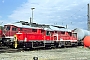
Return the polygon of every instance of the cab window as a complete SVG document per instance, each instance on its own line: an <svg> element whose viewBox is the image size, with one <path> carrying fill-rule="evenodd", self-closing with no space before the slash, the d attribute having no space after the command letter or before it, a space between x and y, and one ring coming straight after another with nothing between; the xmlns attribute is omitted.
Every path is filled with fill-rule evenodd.
<svg viewBox="0 0 90 60"><path fill-rule="evenodd" d="M47 30L46 35L50 35L50 32L48 31Z"/></svg>
<svg viewBox="0 0 90 60"><path fill-rule="evenodd" d="M10 30L10 26L8 26L7 25L6 30Z"/></svg>
<svg viewBox="0 0 90 60"><path fill-rule="evenodd" d="M61 34L65 34L65 32L63 31L61 31Z"/></svg>
<svg viewBox="0 0 90 60"><path fill-rule="evenodd" d="M17 28L13 27L12 30L13 31L17 31Z"/></svg>
<svg viewBox="0 0 90 60"><path fill-rule="evenodd" d="M32 29L32 32L37 32L37 29Z"/></svg>

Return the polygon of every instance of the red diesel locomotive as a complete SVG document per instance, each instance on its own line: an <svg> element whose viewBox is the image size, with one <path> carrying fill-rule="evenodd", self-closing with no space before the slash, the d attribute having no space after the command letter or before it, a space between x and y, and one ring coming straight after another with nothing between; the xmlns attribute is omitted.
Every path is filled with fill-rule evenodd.
<svg viewBox="0 0 90 60"><path fill-rule="evenodd" d="M10 25L4 25L4 28L2 34L1 32L2 38L2 43L7 46L11 46L15 48L33 48L48 47L57 47L68 46L77 45L78 41L77 40L77 34L73 32L66 29L59 29L59 28L63 28L65 27L55 26L52 25L54 27L58 27L58 30L57 29L53 29L49 26L51 25L44 25L34 23L30 24L26 22L22 22L22 21L20 22L24 25L21 25L21 28L19 24L19 26L8 24ZM30 25L25 27L24 28L25 25Z"/></svg>

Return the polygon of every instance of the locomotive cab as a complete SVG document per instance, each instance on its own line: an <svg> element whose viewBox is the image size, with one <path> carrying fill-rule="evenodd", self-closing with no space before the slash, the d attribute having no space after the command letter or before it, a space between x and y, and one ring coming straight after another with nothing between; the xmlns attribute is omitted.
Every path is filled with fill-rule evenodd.
<svg viewBox="0 0 90 60"><path fill-rule="evenodd" d="M18 32L17 27L12 25L5 25L4 28L4 32L3 32L7 38L8 37L15 35L14 34Z"/></svg>
<svg viewBox="0 0 90 60"><path fill-rule="evenodd" d="M15 33L19 32L18 31L17 29L19 29L15 26L11 25L4 25L4 27L2 37L2 41L4 45L12 45L14 38Z"/></svg>

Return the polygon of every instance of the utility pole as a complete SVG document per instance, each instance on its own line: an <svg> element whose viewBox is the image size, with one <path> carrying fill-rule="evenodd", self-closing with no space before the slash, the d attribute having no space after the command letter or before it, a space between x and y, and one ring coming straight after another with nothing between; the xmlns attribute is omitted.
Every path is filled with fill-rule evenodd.
<svg viewBox="0 0 90 60"><path fill-rule="evenodd" d="M36 8L31 8L32 12L32 24L33 22L33 10Z"/></svg>
<svg viewBox="0 0 90 60"><path fill-rule="evenodd" d="M88 4L88 16L87 14L88 19L87 23L89 32L90 30L90 4Z"/></svg>

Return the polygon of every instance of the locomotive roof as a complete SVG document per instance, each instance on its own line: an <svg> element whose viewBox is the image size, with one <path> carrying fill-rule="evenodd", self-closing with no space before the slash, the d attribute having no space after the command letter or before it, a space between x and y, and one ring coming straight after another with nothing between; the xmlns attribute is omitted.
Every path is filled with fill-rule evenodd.
<svg viewBox="0 0 90 60"><path fill-rule="evenodd" d="M64 31L71 32L72 30L64 28L59 28L51 26L49 27L51 28L45 28L45 30L52 31Z"/></svg>
<svg viewBox="0 0 90 60"><path fill-rule="evenodd" d="M38 27L32 27L29 25L23 25L20 23L16 23L14 24L7 24L5 25L10 25L23 28L29 28L38 29L42 29L50 31L64 31L71 32L71 30L67 29L63 28L65 27L62 27L58 26L60 27L52 25L48 26L50 25L45 25L46 27L42 28ZM42 25L43 26L44 26L44 24Z"/></svg>
<svg viewBox="0 0 90 60"><path fill-rule="evenodd" d="M30 28L37 29L41 29L43 28L36 27L32 27L28 25L23 25L19 23L17 24L7 24L5 25L10 25L23 28Z"/></svg>

